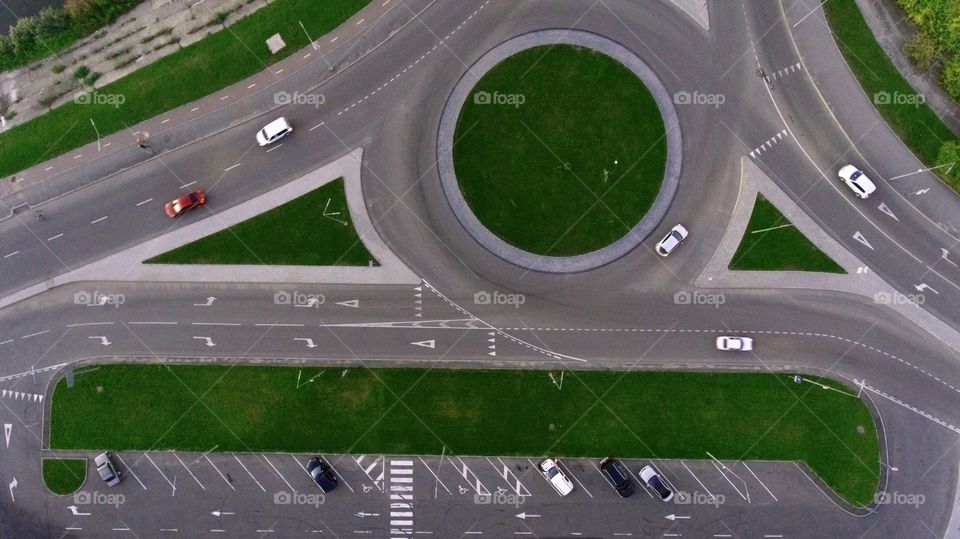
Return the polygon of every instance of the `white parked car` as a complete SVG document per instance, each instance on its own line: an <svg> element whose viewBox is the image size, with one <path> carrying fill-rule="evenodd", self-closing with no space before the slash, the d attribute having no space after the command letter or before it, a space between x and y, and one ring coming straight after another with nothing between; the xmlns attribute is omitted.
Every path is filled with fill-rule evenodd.
<svg viewBox="0 0 960 539"><path fill-rule="evenodd" d="M262 130L257 133L257 141L260 146L265 146L273 143L283 138L293 131L293 129L289 122L283 116L266 125Z"/></svg>
<svg viewBox="0 0 960 539"><path fill-rule="evenodd" d="M655 491L661 498L665 502L669 502L674 498L674 493L667 487L654 469L649 465L648 465L641 469L639 475L646 485Z"/></svg>
<svg viewBox="0 0 960 539"><path fill-rule="evenodd" d="M688 236L688 230L681 224L676 224L671 230L656 246L656 250L659 255L665 257L672 253Z"/></svg>
<svg viewBox="0 0 960 539"><path fill-rule="evenodd" d="M846 165L839 170L838 175L843 182L849 187L858 198L865 199L869 197L872 193L876 191L876 185L860 170L852 165Z"/></svg>
<svg viewBox="0 0 960 539"><path fill-rule="evenodd" d="M574 488L572 483L563 473L559 468L556 461L550 458L546 458L540 462L538 466L542 474L561 496L567 496Z"/></svg>
<svg viewBox="0 0 960 539"><path fill-rule="evenodd" d="M718 350L725 351L751 351L753 348L753 339L748 337L726 336L719 336L716 340L716 346Z"/></svg>
<svg viewBox="0 0 960 539"><path fill-rule="evenodd" d="M119 471L114 464L111 452L105 452L96 456L94 460L97 472L100 477L107 485L111 487L119 484L123 473Z"/></svg>

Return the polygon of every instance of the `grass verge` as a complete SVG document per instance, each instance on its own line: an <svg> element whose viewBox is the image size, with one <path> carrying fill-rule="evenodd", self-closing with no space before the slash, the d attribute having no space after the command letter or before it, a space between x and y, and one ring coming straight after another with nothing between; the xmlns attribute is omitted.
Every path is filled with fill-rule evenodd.
<svg viewBox="0 0 960 539"><path fill-rule="evenodd" d="M144 261L148 263L181 264L220 264L350 266L379 265L366 249L353 226L347 204L342 177L271 210L221 231Z"/></svg>
<svg viewBox="0 0 960 539"><path fill-rule="evenodd" d="M761 195L758 196L746 230L739 246L730 263L730 270L786 271L804 271L838 273L847 273L837 263L821 251L779 212L776 207Z"/></svg>
<svg viewBox="0 0 960 539"><path fill-rule="evenodd" d="M869 504L879 483L878 440L872 415L850 389L828 380L814 380L845 392L824 390L812 384L795 385L790 374L569 371L561 392L544 371L261 367L131 365L107 365L76 374L73 388L61 379L53 394L50 441L53 449L158 449L238 451L332 452L411 454L452 454L596 456L614 454L622 457L705 458L707 450L720 459L803 460L842 497L855 504ZM98 428L88 418L111 416L111 429Z"/></svg>
<svg viewBox="0 0 960 539"><path fill-rule="evenodd" d="M489 230L512 245L533 253L555 256L576 255L596 250L617 240L639 222L658 194L665 168L666 144L664 124L655 101L648 89L629 69L610 57L585 48L551 45L524 50L498 64L478 82L458 118L453 151L456 175L466 201L476 216Z"/></svg>
<svg viewBox="0 0 960 539"><path fill-rule="evenodd" d="M298 21L302 21L311 37L318 38L333 29L368 4L370 0L277 0L237 22L226 31L222 30L97 90L99 94L121 95L125 98L120 106L115 99L83 104L71 102L0 134L0 176L6 176L96 140L98 135L89 121L94 120L101 135L105 136L174 108L210 94L258 72L310 44ZM287 46L272 56L264 40L279 32Z"/></svg>
<svg viewBox="0 0 960 539"><path fill-rule="evenodd" d="M42 474L44 483L49 491L57 495L69 495L81 488L85 480L87 463L85 459L73 459L43 458L42 463Z"/></svg>
<svg viewBox="0 0 960 539"><path fill-rule="evenodd" d="M826 17L844 58L866 93L873 101L876 108L900 139L928 166L935 166L941 145L957 138L929 106L912 98L918 93L901 75L877 41L854 0L830 0L823 5ZM960 189L960 185L947 181L956 189ZM898 102L905 99L906 103Z"/></svg>

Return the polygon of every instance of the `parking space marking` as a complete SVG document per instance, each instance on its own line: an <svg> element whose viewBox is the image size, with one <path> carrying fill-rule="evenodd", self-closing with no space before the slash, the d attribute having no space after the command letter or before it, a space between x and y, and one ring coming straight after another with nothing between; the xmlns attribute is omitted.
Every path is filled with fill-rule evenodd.
<svg viewBox="0 0 960 539"><path fill-rule="evenodd" d="M130 466L128 466L119 454L114 454L121 463L126 470L130 472L130 473L141 486L144 490L148 489L135 473Z"/></svg>
<svg viewBox="0 0 960 539"><path fill-rule="evenodd" d="M665 484L669 488L674 492L678 492L679 490L674 483L674 482L669 479L666 473L661 469L651 460L650 465L657 473Z"/></svg>
<svg viewBox="0 0 960 539"><path fill-rule="evenodd" d="M328 459L322 454L320 454L320 457L327 461L331 468L336 474L340 480L351 492L351 493L355 493L354 489L350 485L346 480L339 470L336 469L332 461Z"/></svg>
<svg viewBox="0 0 960 539"><path fill-rule="evenodd" d="M253 475L234 453L233 455L235 459L254 481L263 492L267 492L263 486Z"/></svg>
<svg viewBox="0 0 960 539"><path fill-rule="evenodd" d="M454 466L458 473L469 483L471 483L471 487L476 491L478 495L485 496L489 496L490 492L482 483L477 475L471 470L469 468L459 456L457 459L460 463L460 467Z"/></svg>
<svg viewBox="0 0 960 539"><path fill-rule="evenodd" d="M716 499L715 497L691 470L687 466L681 459L680 463L700 485L707 493L711 498Z"/></svg>
<svg viewBox="0 0 960 539"><path fill-rule="evenodd" d="M558 467L564 468L567 474L571 476L581 487L588 495L591 499L593 497L589 490L585 488L585 486L579 480L570 470L567 466L562 463L559 459L557 462Z"/></svg>
<svg viewBox="0 0 960 539"><path fill-rule="evenodd" d="M194 479L201 488L201 489L205 491L205 487L192 472L186 464L178 457L174 451L173 454L177 460L181 463L190 476Z"/></svg>
<svg viewBox="0 0 960 539"><path fill-rule="evenodd" d="M644 481L643 482L636 473L631 470L629 466L625 466L629 472L636 480L641 486L641 488L650 498L654 498L654 495L651 493L649 488Z"/></svg>
<svg viewBox="0 0 960 539"><path fill-rule="evenodd" d="M424 466L431 474L436 479L437 483L445 489L448 493L452 495L452 493L448 487L440 480L437 474L432 470L430 468L422 458L423 457L418 457ZM438 466L438 470L443 461L442 457Z"/></svg>
<svg viewBox="0 0 960 539"><path fill-rule="evenodd" d="M223 474L212 462L206 454L203 455L205 459L217 472L221 477L228 485L232 490L236 491L236 488L232 484Z"/></svg>
<svg viewBox="0 0 960 539"><path fill-rule="evenodd" d="M175 495L176 488L175 483L170 481L149 455L150 454L144 453L144 455L147 459L157 470L160 474L172 488L172 495Z"/></svg>
<svg viewBox="0 0 960 539"><path fill-rule="evenodd" d="M259 456L261 456L273 470L284 482L290 489L292 493L296 493L298 491L292 487L292 486L279 471L267 457L263 453Z"/></svg>
<svg viewBox="0 0 960 539"><path fill-rule="evenodd" d="M741 462L743 465L758 482L764 489L775 501L779 501L777 497L773 494L771 490L766 486L746 463L747 462Z"/></svg>
<svg viewBox="0 0 960 539"><path fill-rule="evenodd" d="M385 470L384 460L385 460L383 455L379 455L366 466L363 462L367 455L361 455L353 459L357 464L380 491L383 492L383 482Z"/></svg>
<svg viewBox="0 0 960 539"><path fill-rule="evenodd" d="M746 482L724 464L707 451L707 455L711 457L714 466L743 499L750 503L749 493L747 490ZM741 492L727 476L725 472L729 472L743 483L745 494Z"/></svg>
<svg viewBox="0 0 960 539"><path fill-rule="evenodd" d="M485 458L490 464L518 496L523 497L529 496L531 495L529 491L522 483L519 479L499 457L498 460L502 468L498 468L489 458Z"/></svg>

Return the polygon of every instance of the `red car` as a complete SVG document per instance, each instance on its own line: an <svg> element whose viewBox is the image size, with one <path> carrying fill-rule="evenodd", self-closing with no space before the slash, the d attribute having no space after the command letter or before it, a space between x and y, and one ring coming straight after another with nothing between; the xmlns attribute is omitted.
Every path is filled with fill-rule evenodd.
<svg viewBox="0 0 960 539"><path fill-rule="evenodd" d="M177 217L189 210L195 207L202 205L206 202L206 195L203 190L199 189L166 203L165 208L166 214L170 217Z"/></svg>

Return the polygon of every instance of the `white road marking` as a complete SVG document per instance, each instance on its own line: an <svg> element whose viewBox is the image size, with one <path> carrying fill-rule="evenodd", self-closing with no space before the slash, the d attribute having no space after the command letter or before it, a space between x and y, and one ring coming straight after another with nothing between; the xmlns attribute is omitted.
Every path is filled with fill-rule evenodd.
<svg viewBox="0 0 960 539"><path fill-rule="evenodd" d="M229 95L226 95L222 97L221 96L220 101L221 101L225 100L229 98Z"/></svg>
<svg viewBox="0 0 960 539"><path fill-rule="evenodd" d="M8 340L0 342L0 346L1 345L7 344L13 342L13 340L12 339L8 339Z"/></svg>
<svg viewBox="0 0 960 539"><path fill-rule="evenodd" d="M566 469L566 473L572 477L581 487L588 495L589 497L593 498L593 497L589 490L585 488L585 487L579 480L569 469L563 462L558 460L557 463L558 467L562 467Z"/></svg>
<svg viewBox="0 0 960 539"><path fill-rule="evenodd" d="M223 170L226 171L224 172L231 170L240 166L240 162L236 164L231 166Z"/></svg>
<svg viewBox="0 0 960 539"><path fill-rule="evenodd" d="M190 112L194 112L198 110L199 110L200 107L195 107L191 109Z"/></svg>
<svg viewBox="0 0 960 539"><path fill-rule="evenodd" d="M20 253L20 251L18 250L5 255L4 254L4 258L9 258L16 255Z"/></svg>
<svg viewBox="0 0 960 539"><path fill-rule="evenodd" d="M262 323L255 323L254 326L257 327L304 327L304 324L288 323L280 324L282 323L268 323L270 324Z"/></svg>
<svg viewBox="0 0 960 539"><path fill-rule="evenodd" d="M260 483L247 468L240 460L235 454L233 455L235 459L251 477L261 489L264 493L265 492L265 488Z"/></svg>
<svg viewBox="0 0 960 539"><path fill-rule="evenodd" d="M232 323L210 322L192 322L191 325L200 326L241 326L241 323Z"/></svg>
<svg viewBox="0 0 960 539"><path fill-rule="evenodd" d="M207 461L217 472L221 477L228 485L231 489L235 491L236 489L232 484L212 462L206 454L204 454L204 457Z"/></svg>
<svg viewBox="0 0 960 539"><path fill-rule="evenodd" d="M433 472L430 468L422 458L423 457L418 457L428 471L444 489L449 493L447 494L453 494L450 490L439 478L437 474ZM442 459L441 462L442 465Z"/></svg>
<svg viewBox="0 0 960 539"><path fill-rule="evenodd" d="M177 460L181 463L191 477L195 480L202 490L206 490L204 486L192 472L189 468L179 457L174 451L173 454Z"/></svg>
<svg viewBox="0 0 960 539"><path fill-rule="evenodd" d="M109 217L108 216L104 216L90 222L90 224L95 224L105 220Z"/></svg>
<svg viewBox="0 0 960 539"><path fill-rule="evenodd" d="M153 321L134 321L127 324L134 325L176 325L179 323L177 322Z"/></svg>
<svg viewBox="0 0 960 539"><path fill-rule="evenodd" d="M291 492L296 493L297 491L292 486L279 471L267 457L263 454L259 455L264 459L277 475L283 480L286 485L290 488Z"/></svg>
<svg viewBox="0 0 960 539"><path fill-rule="evenodd" d="M283 146L282 142L281 144L274 145L274 146L267 150L266 151L265 153L269 153Z"/></svg>
<svg viewBox="0 0 960 539"><path fill-rule="evenodd" d="M49 166L44 169L45 172L53 169L55 167L51 166Z"/></svg>
<svg viewBox="0 0 960 539"><path fill-rule="evenodd" d="M140 485L145 491L147 488L130 466L127 465L120 455L115 453L114 454L123 466L134 478Z"/></svg>
<svg viewBox="0 0 960 539"><path fill-rule="evenodd" d="M701 486L707 493L711 499L716 499L715 497L691 470L687 466L681 459L680 463Z"/></svg>
<svg viewBox="0 0 960 539"><path fill-rule="evenodd" d="M169 480L166 476L153 460L146 452L144 455L157 470L160 474L172 488L174 495L176 489L175 484Z"/></svg>
<svg viewBox="0 0 960 539"><path fill-rule="evenodd" d="M251 89L255 87L256 85L256 83L254 83L250 84L247 88L247 89Z"/></svg>
<svg viewBox="0 0 960 539"><path fill-rule="evenodd" d="M181 184L181 188L187 188L197 183L197 181L193 181L186 184L182 185Z"/></svg>
<svg viewBox="0 0 960 539"><path fill-rule="evenodd" d="M324 123L326 122L321 122L321 123L314 126L309 129L311 132L316 129L326 124Z"/></svg>
<svg viewBox="0 0 960 539"><path fill-rule="evenodd" d="M152 198L148 198L148 199L142 201L136 204L138 207L148 203L152 201L153 200Z"/></svg>
<svg viewBox="0 0 960 539"><path fill-rule="evenodd" d="M77 327L92 326L109 325L113 325L115 322L90 322L88 323L79 323L67 324L66 327Z"/></svg>
<svg viewBox="0 0 960 539"><path fill-rule="evenodd" d="M169 122L171 120L168 118L163 120L159 123L162 125Z"/></svg>
<svg viewBox="0 0 960 539"><path fill-rule="evenodd" d="M334 466L333 462L325 457L320 453L320 457L327 461L332 470L336 473L341 482L353 493L355 492L354 490L344 478L344 477Z"/></svg>
<svg viewBox="0 0 960 539"><path fill-rule="evenodd" d="M357 25L358 25L362 24L365 20L365 18L362 18L355 23Z"/></svg>
<svg viewBox="0 0 960 539"><path fill-rule="evenodd" d="M61 233L54 236L48 238L47 241L51 241L55 239L57 239L63 236L65 234Z"/></svg>
<svg viewBox="0 0 960 539"><path fill-rule="evenodd" d="M44 334L49 333L50 330L44 330L42 331L22 336L21 339L25 339Z"/></svg>
<svg viewBox="0 0 960 539"><path fill-rule="evenodd" d="M746 463L747 462L742 462L743 465L766 491L775 501L778 501L777 497L773 494L771 490L766 486Z"/></svg>

